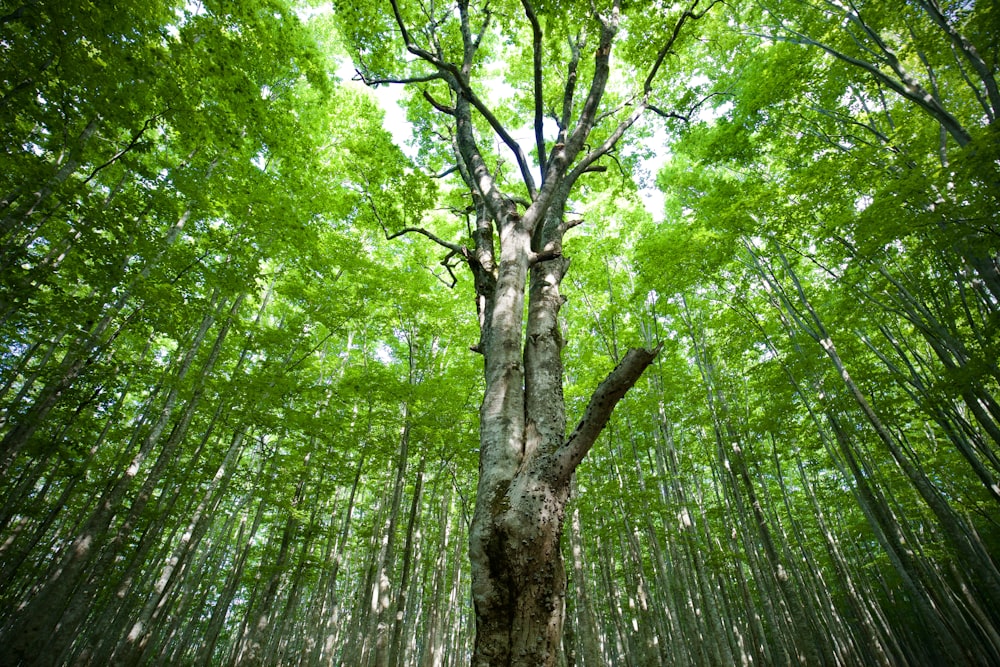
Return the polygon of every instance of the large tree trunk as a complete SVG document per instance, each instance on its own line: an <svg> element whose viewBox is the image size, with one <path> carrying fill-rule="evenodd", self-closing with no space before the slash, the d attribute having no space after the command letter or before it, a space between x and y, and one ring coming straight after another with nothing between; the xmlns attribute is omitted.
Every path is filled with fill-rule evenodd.
<svg viewBox="0 0 1000 667"><path fill-rule="evenodd" d="M566 583L560 544L565 509L573 472L595 442L618 402L652 361L659 350L631 349L595 392L578 426L567 439L562 384L562 339L557 315L564 300L558 289L569 263L561 254L561 239L568 226L563 222L563 207L569 187L558 187L547 209L531 205L521 217L513 207L499 208L497 217L480 216L479 229L499 229L500 257L494 279L488 246L478 248L481 261L470 263L484 289L478 290L482 329L479 351L484 355L485 391L480 413L480 472L475 511L470 531L470 549L477 628L473 665L557 665L561 643ZM526 293L528 321L523 323Z"/></svg>
<svg viewBox="0 0 1000 667"><path fill-rule="evenodd" d="M557 664L561 642L566 584L560 542L572 473L596 439L618 401L653 360L657 350L631 350L595 392L579 426L568 439L564 439L565 416L561 388L562 369L555 311L562 299L551 299L548 307L533 298L529 306L528 340L522 361L519 354L522 304L513 294L507 312L494 311L494 323L510 320L512 340L504 340L495 329L483 350L486 357L487 388L481 413L480 474L476 509L469 536L477 633L473 665L512 665L537 666ZM552 324L547 333L532 334L542 320ZM558 291L558 282L537 291ZM498 287L497 295L509 293ZM532 395L542 387L548 391Z"/></svg>
<svg viewBox="0 0 1000 667"><path fill-rule="evenodd" d="M386 235L390 239L405 233L419 233L450 251L443 263L450 271L452 257L466 261L473 275L481 340L472 348L484 356L485 391L480 413L480 461L476 505L470 529L470 550L477 635L472 663L481 666L529 665L535 667L557 664L561 643L566 581L560 546L565 508L574 471L597 439L615 406L653 360L659 349L631 349L595 392L577 428L566 436L559 310L564 300L559 289L570 263L562 254L563 235L583 220L565 220L566 204L579 177L606 168L599 163L648 108L664 114L651 103L654 80L686 21L699 19L714 3L697 12L700 0L694 0L667 28L659 48L651 51L647 74L627 104L609 110L602 102L611 71L610 56L623 14L622 0L613 0L599 10L594 4L567 52L544 54L543 29L532 0L521 0L524 22L532 37L534 159L542 181L536 187L535 172L524 151L476 92L472 77L483 36L492 26L491 4L458 0L449 32L434 22L412 31L407 21L415 16L401 0L390 0L398 36L423 73L414 76L381 78L359 60L359 75L368 84L441 82L423 89L423 98L446 120L439 136L451 136L456 164L444 174L458 173L471 198L475 222L465 244L448 241L428 230L408 226ZM489 143L499 140L515 159L526 199L509 191L506 180L490 169L478 143L483 135L473 120L483 120L490 130ZM546 140L542 119L552 100L546 100L544 78L554 75L564 82L555 140ZM594 49L588 82L576 82L584 45ZM566 60L548 72L543 64L550 55ZM378 219L384 221L372 192L369 200ZM442 49L442 41L454 39L453 50Z"/></svg>

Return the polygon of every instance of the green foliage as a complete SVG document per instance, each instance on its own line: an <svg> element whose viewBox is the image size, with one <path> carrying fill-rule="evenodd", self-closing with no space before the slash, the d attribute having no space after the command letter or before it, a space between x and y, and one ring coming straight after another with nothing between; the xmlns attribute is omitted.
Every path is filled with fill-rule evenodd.
<svg viewBox="0 0 1000 667"><path fill-rule="evenodd" d="M404 432L409 436L402 507L413 498L422 466L406 625L410 646L427 646L437 617L453 655L463 655L471 634L464 552L474 496L481 363L470 276L442 267L439 247L413 235L385 239L407 226L428 226L447 242L469 243L465 195L439 175L452 166L450 139L422 92L451 104L441 82L422 82L402 95L415 132L415 158L392 143L377 102L357 84L334 79L346 51L370 80L427 75L405 52L393 14L377 3L210 2L164 2L27 2L0 10L0 436L0 598L4 646L23 618L45 618L46 609L81 608L44 638L72 664L247 664L254 641L263 665L290 653L361 665L374 577ZM856 6L870 34L839 6L783 1L721 6L675 45L656 81L655 105L690 114L688 122L649 123L622 142L604 172L583 175L570 207L584 222L567 236L566 394L571 429L594 389L630 346L664 344L646 380L631 391L578 473L573 507L583 518L579 553L564 539L568 569L579 555L588 598L570 586L579 638L587 605L607 661L676 664L780 663L782 657L878 664L877 645L891 663L941 663L943 658L998 657L986 638L996 623L995 565L1000 541L996 491L1000 311L988 269L996 266L1000 141L973 68L917 1L886 12L871 2ZM522 4L490 3L497 30L486 37L473 68L487 75L481 91L506 126L520 130L534 113L530 32L513 21ZM544 30L545 113L558 114L571 45L581 48L580 81L590 76L597 26L590 1L560 0L534 6ZM657 3L626 3L608 107L628 100L682 10ZM973 43L995 77L999 36L994 3L942 3L942 12ZM934 116L878 77L896 75L875 33L969 135L964 147ZM672 143L656 182L666 201L656 222L638 204L636 175L663 135ZM445 34L458 30L454 5L402 2L405 20L438 20ZM505 184L518 178L508 151L494 142L481 148ZM830 54L830 49L873 63L875 72ZM658 639L653 654L640 653L642 632ZM404 575L399 556L388 568L394 586ZM407 522L399 520L393 539L401 550Z"/></svg>

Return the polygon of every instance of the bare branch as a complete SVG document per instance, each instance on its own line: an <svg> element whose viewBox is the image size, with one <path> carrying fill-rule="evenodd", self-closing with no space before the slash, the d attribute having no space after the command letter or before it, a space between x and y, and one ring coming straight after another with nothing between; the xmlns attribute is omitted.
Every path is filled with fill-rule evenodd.
<svg viewBox="0 0 1000 667"><path fill-rule="evenodd" d="M560 141L565 142L565 130L569 125L571 119L578 65L581 57L581 50L579 42L570 38L569 43L571 51L571 57L567 71L567 81L564 91L562 115L557 121L560 129Z"/></svg>
<svg viewBox="0 0 1000 667"><path fill-rule="evenodd" d="M421 90L422 94L429 104L438 111L447 115L454 116L456 112L455 108L447 106L436 101L427 90Z"/></svg>
<svg viewBox="0 0 1000 667"><path fill-rule="evenodd" d="M559 225L559 229L560 237L567 231L583 223L585 219L575 219L577 220L564 221Z"/></svg>
<svg viewBox="0 0 1000 667"><path fill-rule="evenodd" d="M424 83L430 81L439 80L443 78L440 72L410 77L392 78L373 78L366 75L358 69L355 69L356 75L353 80L361 82L367 86L374 88L380 85Z"/></svg>
<svg viewBox="0 0 1000 667"><path fill-rule="evenodd" d="M559 248L545 248L542 251L530 253L528 260L529 267L533 266L538 263L562 257L562 252Z"/></svg>
<svg viewBox="0 0 1000 667"><path fill-rule="evenodd" d="M823 42L813 39L802 33L782 25L782 27L790 35L763 35L767 38L797 44L817 47L843 61L865 70L877 80L901 96L917 105L944 127L960 146L966 146L972 139L956 118L941 105L938 99L934 97L897 64L893 72L902 78L898 80L889 76L873 63L850 56Z"/></svg>
<svg viewBox="0 0 1000 667"><path fill-rule="evenodd" d="M636 106L632 113L615 128L602 144L588 152L577 164L567 176L570 183L574 182L580 175L589 171L595 161L612 150L624 134L642 115L647 108L647 104L643 103Z"/></svg>
<svg viewBox="0 0 1000 667"><path fill-rule="evenodd" d="M532 48L533 52L534 122L535 138L538 164L543 166L546 162L545 142L543 132L543 107L544 103L543 95L542 60L542 40L543 34L537 17L531 4L530 0L521 0L527 18L532 27L533 41Z"/></svg>
<svg viewBox="0 0 1000 667"><path fill-rule="evenodd" d="M490 13L487 9L482 32L477 38L473 38L469 23L468 0L459 1L459 9L463 48L463 62L461 67L449 62L419 46L414 42L406 26L399 8L398 0L390 0L396 22L408 51L432 65L438 70L439 76L434 78L443 78L455 92L465 97L474 108L485 118L492 129L515 155L522 178L530 198L535 198L536 188L529 164L520 146L476 93L472 90L469 80L473 57L489 22ZM449 109L428 99L437 110L454 115Z"/></svg>
<svg viewBox="0 0 1000 667"><path fill-rule="evenodd" d="M672 111L667 112L652 104L646 105L649 110L664 118L673 118L688 123L690 119L706 102L715 97L730 95L729 91L713 91L703 97L691 106L689 110L684 114Z"/></svg>
<svg viewBox="0 0 1000 667"><path fill-rule="evenodd" d="M469 4L468 0L459 0L458 4L460 21L460 31L462 36L463 48L463 61L461 69L463 76L467 78L470 72L474 55L477 49L478 41L473 39L469 19Z"/></svg>
<svg viewBox="0 0 1000 667"><path fill-rule="evenodd" d="M461 92L465 94L473 106L487 121L494 131L514 154L519 167L520 173L530 198L535 198L536 188L530 167L521 147L503 126L492 112L472 90L468 83L460 80Z"/></svg>
<svg viewBox="0 0 1000 667"><path fill-rule="evenodd" d="M484 17L479 35L474 39L474 47L476 50L480 47L482 40L486 33L492 16L492 12L489 7L489 3L487 2L483 9Z"/></svg>
<svg viewBox="0 0 1000 667"><path fill-rule="evenodd" d="M441 172L436 174L432 174L431 177L437 179L441 179L459 170L459 165L455 165L445 169Z"/></svg>
<svg viewBox="0 0 1000 667"><path fill-rule="evenodd" d="M620 7L616 1L608 18L596 15L602 26L599 43L595 53L595 69L588 94L581 111L576 127L567 139L564 150L554 152L552 161L562 156L561 164L553 165L560 171L566 168L581 150L595 123L597 111L604 94L610 73L610 57L612 42L618 30L620 21Z"/></svg>
<svg viewBox="0 0 1000 667"><path fill-rule="evenodd" d="M651 92L653 82L662 64L666 57L671 51L680 34L682 28L688 19L694 20L698 20L705 16L712 8L723 0L712 0L709 6L700 13L695 10L701 0L693 0L688 9L684 11L675 24L670 36L658 53L655 61L648 74L643 86L643 92L646 96Z"/></svg>
<svg viewBox="0 0 1000 667"><path fill-rule="evenodd" d="M620 19L620 2L615 0L609 17L600 16L594 9L596 19L601 23L601 35L595 54L595 67L588 94L574 128L567 137L565 126L561 127L559 139L549 156L547 164L543 168L543 185L526 215L534 214L538 220L544 215L544 211L550 204L557 190L572 184L572 179L562 184L564 175L584 147L586 141L595 124L598 110L606 88L610 73L609 59L613 40L618 30ZM575 67L575 51L574 60L571 64L571 75L564 97L564 116L567 122L571 114L571 98ZM588 167L589 163L579 168L574 179Z"/></svg>
<svg viewBox="0 0 1000 667"><path fill-rule="evenodd" d="M416 233L424 236L441 246L449 250L454 254L460 254L464 257L469 254L468 249L461 245L449 242L442 239L431 232L422 228L414 227L406 227L396 232L390 234L387 229L383 226L383 230L387 240L392 240L408 233Z"/></svg>
<svg viewBox="0 0 1000 667"><path fill-rule="evenodd" d="M90 182L101 171L115 162L128 152L134 148L145 133L162 115L158 113L147 119L142 126L131 138L127 145L119 150L110 158L102 164L94 168L83 182L85 184Z"/></svg>
<svg viewBox="0 0 1000 667"><path fill-rule="evenodd" d="M399 28L406 47L409 52L434 66L442 75L446 74L450 74L458 80L463 79L462 74L458 67L451 63L445 61L440 57L421 47L413 41L402 17L397 0L390 0L391 5L396 23Z"/></svg>
<svg viewBox="0 0 1000 667"><path fill-rule="evenodd" d="M879 140L880 144L885 146L889 150L896 153L900 152L899 148L894 146L890 138L875 127L873 123L866 123L858 121L846 114L838 113L816 105L810 105L806 107L815 112L828 117L832 119L839 124L850 126L857 126L862 128L873 135ZM857 142L875 146L872 142L866 141L852 134L844 134L845 137ZM838 148L844 148L838 145Z"/></svg>
<svg viewBox="0 0 1000 667"><path fill-rule="evenodd" d="M985 62L974 45L948 21L941 10L938 0L918 0L918 4L924 8L934 21L948 36L954 45L966 58L979 76L986 90L991 106L984 105L987 115L991 121L1000 114L1000 90L993 72Z"/></svg>
<svg viewBox="0 0 1000 667"><path fill-rule="evenodd" d="M460 165L465 164L461 169L463 177L474 194L480 197L492 216L498 219L502 216L505 205L503 198L496 186L494 178L486 164L478 147L473 130L470 103L466 97L459 95L456 101L455 128L456 132L454 144Z"/></svg>
<svg viewBox="0 0 1000 667"><path fill-rule="evenodd" d="M453 289L457 283L457 278L453 270L454 266L450 261L458 253L453 250L441 260L440 264L445 267L448 272L451 279L451 283L447 283L438 276L434 274L444 284L450 288L448 289Z"/></svg>
<svg viewBox="0 0 1000 667"><path fill-rule="evenodd" d="M449 256L457 253L464 257L468 257L470 253L467 248L459 244L446 241L437 236L431 232L422 228L414 227L405 227L391 234L380 213L370 192L366 190L361 193L367 201L372 211L384 233L386 240L392 240L408 233L416 233L424 236L441 246L452 252Z"/></svg>
<svg viewBox="0 0 1000 667"><path fill-rule="evenodd" d="M635 103L639 96L632 96L617 106L602 113L596 118L595 125L598 125L608 118L615 116L624 109L631 106ZM586 146L584 147L589 149L590 149Z"/></svg>
<svg viewBox="0 0 1000 667"><path fill-rule="evenodd" d="M690 114L686 115L673 111L669 112L665 111L654 105L648 105L649 110L662 117L668 119L674 119L679 120L685 123L690 123Z"/></svg>
<svg viewBox="0 0 1000 667"><path fill-rule="evenodd" d="M662 343L652 349L642 348L631 348L601 384L594 391L582 418L563 446L556 453L556 473L560 480L568 480L577 466L587 454L609 420L613 410L626 393L638 380L647 367L651 364L662 347Z"/></svg>
<svg viewBox="0 0 1000 667"><path fill-rule="evenodd" d="M393 10L395 20L401 32L401 35L405 44L409 51L416 47L416 46L411 39L400 11L397 0L390 0L390 3Z"/></svg>
<svg viewBox="0 0 1000 667"><path fill-rule="evenodd" d="M878 52L874 54L874 60L888 67L897 78L888 75L874 62L855 57L838 50L826 43L812 38L788 26L782 19L778 18L778 27L789 35L768 35L769 38L805 45L818 47L836 58L860 68L872 75L876 80L885 85L904 98L915 104L936 121L953 137L960 146L966 146L971 140L970 135L954 115L945 108L938 97L925 89L905 68L895 53L881 37L861 16L853 2L848 2L849 9L838 7L845 17L861 29L878 48Z"/></svg>

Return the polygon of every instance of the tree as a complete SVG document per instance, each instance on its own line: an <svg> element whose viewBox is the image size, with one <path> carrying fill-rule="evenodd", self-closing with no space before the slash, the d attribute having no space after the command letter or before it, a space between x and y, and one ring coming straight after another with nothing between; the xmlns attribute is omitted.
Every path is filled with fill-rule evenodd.
<svg viewBox="0 0 1000 667"><path fill-rule="evenodd" d="M481 337L472 349L483 355L485 386L480 412L480 466L470 545L477 632L473 665L554 665L559 661L566 586L560 541L572 474L594 444L615 407L656 356L659 346L630 349L594 391L577 426L567 437L559 311L564 301L559 289L570 265L563 251L564 235L583 220L572 219L568 209L585 175L607 169L600 161L618 149L620 140L648 109L666 115L657 89L666 58L681 43L684 24L700 18L714 5L695 0L677 14L641 7L624 9L620 0L602 4L478 3L462 0L442 6L390 0L391 14L380 8L343 4L336 8L362 80L372 86L395 83L418 85L425 110L412 110L443 144L432 149L439 155L448 149L445 174L459 174L469 222L465 240L456 242L404 218L391 231L385 215L378 216L390 239L409 233L423 235L447 250L444 266L463 261L473 274ZM497 113L489 105L485 90L500 83L482 75L494 63L505 63L520 104ZM506 178L501 159L488 153L492 140L513 155L519 179ZM534 148L534 165L508 128L530 127ZM635 66L612 78L611 53L618 45ZM592 65L583 57L592 51Z"/></svg>
<svg viewBox="0 0 1000 667"><path fill-rule="evenodd" d="M869 551L882 573L857 576L858 555L843 559L844 544L823 537L850 613L862 621L880 661L995 663L997 564L992 538L996 524L996 338L987 332L996 323L996 165L982 161L996 152L996 115L991 101L995 72L995 50L996 24L989 4L912 2L889 14L873 3L811 3L794 1L734 5L730 21L744 34L723 52L709 43L703 53L706 75L731 93L712 120L687 127L660 182L673 186L668 211L672 224L649 230L652 254L685 247L667 272L669 279L652 283L660 294L706 295L714 305L706 339L728 347L725 364L748 384L760 382L769 368L783 367L797 394L787 413L811 416L775 455L775 467L789 468L812 427L827 452L811 451L806 459L852 491L853 503L840 506L869 538ZM789 429L777 405L781 390L772 378L766 399L748 400L747 415L766 414L743 438L746 452ZM746 321L752 336L719 333L725 319L720 303ZM897 613L906 604L913 621ZM829 522L814 508L817 522Z"/></svg>

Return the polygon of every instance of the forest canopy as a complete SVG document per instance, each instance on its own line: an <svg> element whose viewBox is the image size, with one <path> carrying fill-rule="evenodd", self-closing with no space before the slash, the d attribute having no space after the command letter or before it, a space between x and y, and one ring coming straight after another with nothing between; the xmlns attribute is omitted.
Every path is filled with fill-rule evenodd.
<svg viewBox="0 0 1000 667"><path fill-rule="evenodd" d="M1000 665L1000 8L985 0L696 0L678 3L610 0L173 1L12 0L0 12L0 665L720 665Z"/></svg>

